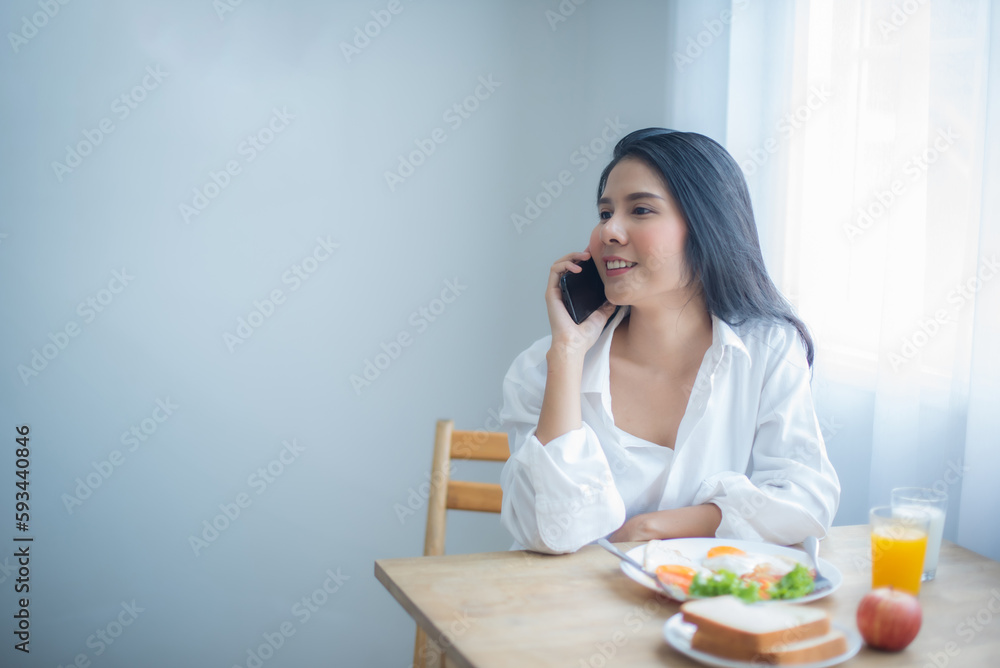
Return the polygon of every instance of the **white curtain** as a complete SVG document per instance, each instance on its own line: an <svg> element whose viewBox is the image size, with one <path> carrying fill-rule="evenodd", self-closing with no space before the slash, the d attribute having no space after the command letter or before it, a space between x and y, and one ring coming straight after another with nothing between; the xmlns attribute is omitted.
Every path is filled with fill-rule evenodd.
<svg viewBox="0 0 1000 668"><path fill-rule="evenodd" d="M1000 484L994 481L1000 464L1000 359L994 342L1000 332L1000 247L997 228L997 195L989 191L984 169L997 184L997 105L988 108L988 98L998 99L998 43L990 69L991 26L998 22L987 0L822 0L756 3L736 0L708 7L673 30L674 53L710 24L714 12L731 11L727 34L716 38L727 51L724 66L698 72L699 77L722 77L725 82L725 127L709 128L742 165L751 188L766 260L773 277L814 333L817 349L813 389L828 448L842 480L843 497L836 524L865 523L869 506L887 503L893 486L918 485L946 490L950 500L946 537L1000 560ZM681 67L675 77L673 93L679 95L696 84Z"/></svg>

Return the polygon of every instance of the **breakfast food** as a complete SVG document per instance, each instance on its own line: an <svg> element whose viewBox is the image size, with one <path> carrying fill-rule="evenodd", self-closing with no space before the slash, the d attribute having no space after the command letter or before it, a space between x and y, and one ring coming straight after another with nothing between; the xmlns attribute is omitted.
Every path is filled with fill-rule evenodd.
<svg viewBox="0 0 1000 668"><path fill-rule="evenodd" d="M867 644L874 648L886 651L901 651L913 641L919 632L922 622L922 610L918 599L907 592L890 588L878 588L865 595L860 602L856 615L857 625L862 636Z"/></svg>
<svg viewBox="0 0 1000 668"><path fill-rule="evenodd" d="M828 614L823 610L780 603L766 606L751 606L732 596L721 596L716 598L685 602L681 607L684 621L693 624L697 627L691 639L691 648L723 658L751 662L755 665L791 665L825 660L846 653L848 646L845 633L831 628Z"/></svg>
<svg viewBox="0 0 1000 668"><path fill-rule="evenodd" d="M694 578L698 575L711 576L712 572L677 550L668 547L666 541L653 540L646 544L644 552L644 568L651 573L656 573L657 577L672 591L675 598L682 601L686 598Z"/></svg>
<svg viewBox="0 0 1000 668"><path fill-rule="evenodd" d="M692 648L718 657L748 662L755 666L762 665L790 665L822 661L845 653L848 647L846 635L841 631L834 629L820 637L770 647L764 650L753 652L743 651L728 644L725 640L704 635L699 636L697 632L692 640Z"/></svg>
<svg viewBox="0 0 1000 668"><path fill-rule="evenodd" d="M782 555L753 553L728 545L720 545L710 548L702 558L693 558L669 547L669 541L654 541L647 543L644 555L644 565L647 571L655 572L661 581L674 591L679 599L733 595L747 602L763 600L800 598L812 592L814 585L814 572L792 558Z"/></svg>
<svg viewBox="0 0 1000 668"><path fill-rule="evenodd" d="M788 605L758 606L752 607L732 596L722 596L715 598L689 601L680 606L684 621L695 624L704 633L721 636L725 635L730 643L759 651L782 642L805 640L827 634L830 629L830 621L825 611L815 608Z"/></svg>

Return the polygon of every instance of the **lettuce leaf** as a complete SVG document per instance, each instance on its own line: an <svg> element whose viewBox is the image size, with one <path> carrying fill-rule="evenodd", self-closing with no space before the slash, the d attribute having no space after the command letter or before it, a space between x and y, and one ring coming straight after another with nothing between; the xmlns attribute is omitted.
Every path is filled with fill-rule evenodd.
<svg viewBox="0 0 1000 668"><path fill-rule="evenodd" d="M709 576L701 573L695 576L688 593L692 597L708 597L731 594L749 603L761 600L759 592L760 584L756 582L743 580L734 573L723 569Z"/></svg>
<svg viewBox="0 0 1000 668"><path fill-rule="evenodd" d="M778 582L767 591L772 599L793 599L800 598L807 595L813 591L814 587L814 578L808 569L802 563L798 564Z"/></svg>

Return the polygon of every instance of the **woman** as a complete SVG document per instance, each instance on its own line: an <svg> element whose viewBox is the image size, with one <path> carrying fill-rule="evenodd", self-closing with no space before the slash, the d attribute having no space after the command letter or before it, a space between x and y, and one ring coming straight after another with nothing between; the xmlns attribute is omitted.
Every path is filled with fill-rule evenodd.
<svg viewBox="0 0 1000 668"><path fill-rule="evenodd" d="M503 418L510 437L511 455L501 475L504 493L501 519L520 547L548 553L570 553L603 536L617 542L695 536L713 536L794 544L811 535L823 537L839 504L840 483L827 457L810 392L813 340L768 277L761 255L748 191L739 166L721 146L705 136L653 128L633 132L619 142L598 186L598 220L586 251L563 256L552 265L545 296L552 335L537 342L515 359L505 379ZM577 326L562 303L559 280L564 272L580 272L578 261L595 259L609 302Z"/></svg>

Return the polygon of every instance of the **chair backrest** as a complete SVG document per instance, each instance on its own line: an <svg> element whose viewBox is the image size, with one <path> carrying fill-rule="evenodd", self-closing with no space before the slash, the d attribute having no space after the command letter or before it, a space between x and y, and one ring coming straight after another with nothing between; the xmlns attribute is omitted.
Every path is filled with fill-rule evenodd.
<svg viewBox="0 0 1000 668"><path fill-rule="evenodd" d="M499 484L451 480L451 461L455 459L504 462L509 458L508 434L501 432L469 431L455 430L453 420L438 420L431 470L431 486L428 502L428 517L425 537L424 556L438 556L444 554L447 509L500 513L503 493Z"/></svg>
<svg viewBox="0 0 1000 668"><path fill-rule="evenodd" d="M431 486L428 502L428 517L425 537L424 556L439 556L444 554L447 510L462 510L501 513L502 491L499 484L451 480L451 463L453 459L505 462L509 457L508 434L501 432L469 431L455 430L453 420L438 420L431 469ZM426 635L418 625L414 653L414 667L419 668L445 665L443 653L439 645Z"/></svg>

